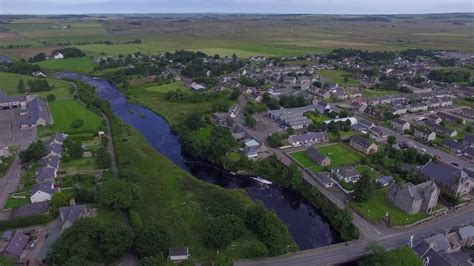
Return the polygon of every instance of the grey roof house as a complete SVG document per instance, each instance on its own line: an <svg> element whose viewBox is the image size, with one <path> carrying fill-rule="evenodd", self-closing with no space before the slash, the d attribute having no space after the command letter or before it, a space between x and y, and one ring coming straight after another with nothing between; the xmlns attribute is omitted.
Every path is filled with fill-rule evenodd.
<svg viewBox="0 0 474 266"><path fill-rule="evenodd" d="M13 219L23 217L33 216L38 215L45 214L49 213L50 208L49 207L49 203L47 202L40 202L36 203L32 203L20 206L13 208L10 214L9 219Z"/></svg>
<svg viewBox="0 0 474 266"><path fill-rule="evenodd" d="M473 187L473 180L466 173L466 172L452 165L441 162L431 162L431 161L421 167L419 171L420 175L428 178L435 181L438 186L443 190L443 189L457 196L462 196L467 194L471 192Z"/></svg>
<svg viewBox="0 0 474 266"><path fill-rule="evenodd" d="M413 214L417 213L421 211L425 213L430 213L436 205L440 193L439 189L433 181L429 181L415 185L408 183L403 185L393 184L389 187L387 194L387 199L400 209L409 214Z"/></svg>
<svg viewBox="0 0 474 266"><path fill-rule="evenodd" d="M27 244L29 240L29 236L25 235L21 229L16 229L13 236L3 251L3 255L13 259L17 261L20 260L20 259Z"/></svg>
<svg viewBox="0 0 474 266"><path fill-rule="evenodd" d="M81 218L85 217L89 217L90 214L88 209L86 205L73 205L75 206L71 206L63 207L59 208L59 218L62 223L61 227L63 231L64 230L68 228L74 224L74 222Z"/></svg>

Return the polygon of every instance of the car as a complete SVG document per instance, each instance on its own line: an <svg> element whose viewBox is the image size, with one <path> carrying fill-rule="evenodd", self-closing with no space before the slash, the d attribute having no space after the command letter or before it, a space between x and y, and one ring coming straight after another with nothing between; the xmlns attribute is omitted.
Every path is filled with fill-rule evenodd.
<svg viewBox="0 0 474 266"><path fill-rule="evenodd" d="M451 162L451 165L458 167L459 167L459 164L454 162Z"/></svg>

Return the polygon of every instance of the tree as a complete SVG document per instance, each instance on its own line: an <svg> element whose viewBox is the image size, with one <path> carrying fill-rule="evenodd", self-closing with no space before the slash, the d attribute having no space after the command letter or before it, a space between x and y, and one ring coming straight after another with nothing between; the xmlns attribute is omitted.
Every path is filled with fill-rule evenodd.
<svg viewBox="0 0 474 266"><path fill-rule="evenodd" d="M135 191L134 187L130 182L120 179L112 179L112 180L105 182L98 187L98 200L101 205L114 209L118 209L123 210L129 209L133 202L135 197Z"/></svg>
<svg viewBox="0 0 474 266"><path fill-rule="evenodd" d="M245 225L243 219L234 215L230 214L226 214L213 219L208 223L207 244L211 247L218 248L222 248L227 246L234 240L240 237L243 233L245 229Z"/></svg>
<svg viewBox="0 0 474 266"><path fill-rule="evenodd" d="M45 156L47 151L45 147L41 141L37 141L29 145L29 147L25 150L20 152L19 156L22 162L23 163L27 163L31 161L36 161L40 159Z"/></svg>
<svg viewBox="0 0 474 266"><path fill-rule="evenodd" d="M137 233L137 236L135 242L136 249L141 257L146 257L155 256L162 257L168 251L170 244L171 239L169 233L163 229L161 225L152 223L153 222L144 226L143 230Z"/></svg>
<svg viewBox="0 0 474 266"><path fill-rule="evenodd" d="M391 135L392 136L388 136L387 141L387 143L391 146L397 143L397 141L396 137Z"/></svg>
<svg viewBox="0 0 474 266"><path fill-rule="evenodd" d="M65 146L66 151L70 158L77 159L81 158L84 152L84 150L80 141L76 141L71 138L67 138L64 143L64 148Z"/></svg>
<svg viewBox="0 0 474 266"><path fill-rule="evenodd" d="M362 176L356 184L354 190L354 199L357 201L362 202L366 201L373 195L374 189L374 184L368 174L363 174Z"/></svg>
<svg viewBox="0 0 474 266"><path fill-rule="evenodd" d="M18 83L17 88L18 92L22 93L26 92L26 87L23 79L20 79Z"/></svg>
<svg viewBox="0 0 474 266"><path fill-rule="evenodd" d="M283 139L281 134L277 132L275 132L268 136L267 141L268 141L270 146L273 147L279 147L283 145Z"/></svg>
<svg viewBox="0 0 474 266"><path fill-rule="evenodd" d="M69 206L69 202L71 199L73 195L72 194L61 191L61 192L54 193L53 197L52 198L51 203L53 210L58 210L60 207Z"/></svg>
<svg viewBox="0 0 474 266"><path fill-rule="evenodd" d="M256 118L252 115L246 115L245 118L245 122L247 126L251 128L255 128L257 126L257 122Z"/></svg>
<svg viewBox="0 0 474 266"><path fill-rule="evenodd" d="M110 156L110 155L105 147L101 147L97 150L96 155L96 162L98 167L102 169L104 169L109 168L112 161L112 159Z"/></svg>
<svg viewBox="0 0 474 266"><path fill-rule="evenodd" d="M232 100L237 100L240 94L240 91L237 89L233 89L229 96L229 99Z"/></svg>
<svg viewBox="0 0 474 266"><path fill-rule="evenodd" d="M54 101L56 98L57 97L53 94L48 94L47 97L47 101L50 102Z"/></svg>
<svg viewBox="0 0 474 266"><path fill-rule="evenodd" d="M71 127L74 128L81 128L84 124L84 120L80 119L77 119L72 122L71 123Z"/></svg>
<svg viewBox="0 0 474 266"><path fill-rule="evenodd" d="M404 266L408 265L413 266L421 266L423 265L421 261L415 252L411 248L407 247L403 247L399 248L389 251L385 251L382 247L376 246L372 246L371 249L373 253L370 257L362 261L360 265L365 266L392 265L390 266Z"/></svg>
<svg viewBox="0 0 474 266"><path fill-rule="evenodd" d="M289 167L288 169L291 186L296 189L302 184L303 176L303 174L299 169L295 162L292 162Z"/></svg>

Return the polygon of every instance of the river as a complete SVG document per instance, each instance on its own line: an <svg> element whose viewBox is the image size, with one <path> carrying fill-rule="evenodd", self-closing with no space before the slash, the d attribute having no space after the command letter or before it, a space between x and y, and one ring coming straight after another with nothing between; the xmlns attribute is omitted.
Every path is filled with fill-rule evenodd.
<svg viewBox="0 0 474 266"><path fill-rule="evenodd" d="M74 73L57 73L58 78L79 79L88 84L96 87L100 97L108 101L115 115L140 131L154 148L177 165L201 180L227 188L244 188L252 199L263 203L266 207L275 211L278 216L288 227L293 238L302 250L309 249L341 242L339 235L331 226L326 218L297 193L276 185L264 186L249 178L230 174L203 163L190 162L182 155L181 146L176 135L172 133L166 120L145 107L129 103L126 97L114 86L106 80L86 76Z"/></svg>

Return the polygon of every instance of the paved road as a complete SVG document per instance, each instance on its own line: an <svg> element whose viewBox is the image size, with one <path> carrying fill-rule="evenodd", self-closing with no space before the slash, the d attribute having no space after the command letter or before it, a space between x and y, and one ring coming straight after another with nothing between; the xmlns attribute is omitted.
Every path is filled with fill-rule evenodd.
<svg viewBox="0 0 474 266"><path fill-rule="evenodd" d="M10 168L7 172L4 177L0 178L0 209L4 209L3 208L8 198L9 194L15 192L20 182L21 167L20 160L17 155L16 157Z"/></svg>
<svg viewBox="0 0 474 266"><path fill-rule="evenodd" d="M255 265L297 265L301 266L308 265L326 265L345 262L360 258L365 255L369 254L368 247L368 241L364 240L359 240L347 245L343 243L310 250L303 251L281 256L255 260L243 260L237 261L234 265L242 266ZM387 249L391 249L407 245L410 236L414 235L417 240L437 232L441 232L444 229L450 229L461 224L468 224L473 221L474 213L474 206L470 206L463 209L453 212L446 216L442 216L438 219L404 230L389 234L379 238L376 242L380 245Z"/></svg>

